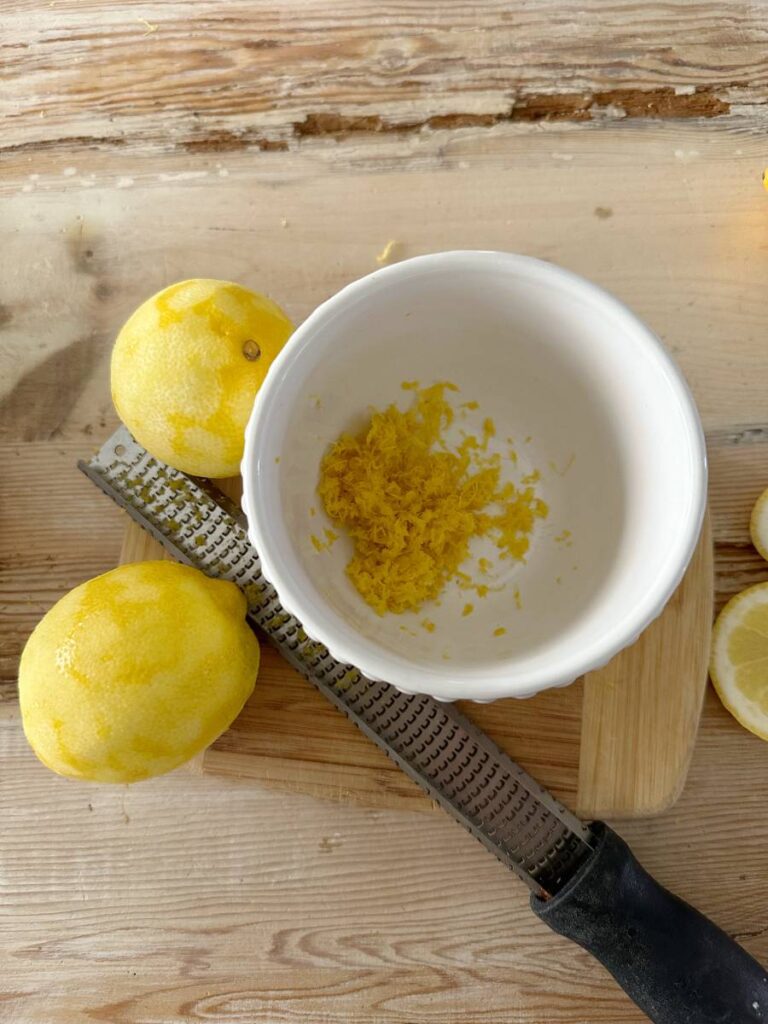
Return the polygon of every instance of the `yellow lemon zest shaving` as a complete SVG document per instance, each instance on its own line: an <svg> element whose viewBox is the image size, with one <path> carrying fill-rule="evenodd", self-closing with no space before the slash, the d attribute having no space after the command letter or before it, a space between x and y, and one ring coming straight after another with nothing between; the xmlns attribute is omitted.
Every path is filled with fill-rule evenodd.
<svg viewBox="0 0 768 1024"><path fill-rule="evenodd" d="M442 449L444 430L452 423L454 414L444 395L456 386L443 382L415 391L412 406L403 412L392 404L383 411L374 410L367 425L357 434L343 434L331 447L322 461L318 494L332 523L345 528L354 544L354 553L347 567L348 576L364 600L380 614L418 610L425 602L436 599L451 577L475 589L480 597L489 591L484 585L477 586L458 568L468 556L471 538L489 535L505 558L522 559L528 550L535 520L547 516L548 508L530 485L518 490L512 483L500 484L499 457L469 458L481 446L475 437L466 437L456 450ZM484 442L496 432L491 421L485 420Z"/></svg>

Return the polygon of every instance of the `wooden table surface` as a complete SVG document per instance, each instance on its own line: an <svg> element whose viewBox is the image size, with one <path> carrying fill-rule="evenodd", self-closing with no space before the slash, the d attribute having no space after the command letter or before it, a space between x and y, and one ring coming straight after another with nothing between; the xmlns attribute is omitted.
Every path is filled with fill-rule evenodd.
<svg viewBox="0 0 768 1024"><path fill-rule="evenodd" d="M653 326L683 365L699 402L710 445L718 601L768 573L748 542L747 509L768 480L768 202L759 180L768 156L768 7L766 3L602 0L475 1L308 0L107 2L6 0L0 13L0 565L0 664L5 715L0 722L0 1018L22 1024L179 1024L192 1021L279 1024L591 1024L645 1019L586 954L552 934L530 914L524 889L447 817L357 808L179 773L130 788L81 785L58 778L38 764L24 743L13 699L18 654L37 618L69 587L115 564L124 520L73 467L117 425L108 392L108 348L123 318L150 292L185 275L230 278L271 293L299 321L325 296L371 268L389 239L400 257L451 247L491 247L532 253L576 269L619 294ZM646 865L768 963L768 746L738 728L710 693L687 787L675 808L661 818L620 827Z"/></svg>

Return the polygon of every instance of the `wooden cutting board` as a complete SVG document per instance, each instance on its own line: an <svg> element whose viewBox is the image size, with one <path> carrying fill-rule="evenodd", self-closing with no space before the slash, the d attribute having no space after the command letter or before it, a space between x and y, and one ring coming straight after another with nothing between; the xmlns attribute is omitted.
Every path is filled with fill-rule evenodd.
<svg viewBox="0 0 768 1024"><path fill-rule="evenodd" d="M566 688L546 692L526 700L508 699L485 705L462 701L464 712L534 776L583 817L629 818L657 815L673 804L683 788L696 736L705 689L713 608L713 561L711 532L708 517L696 553L683 581L660 618L635 643L605 666ZM388 758L284 661L272 647L264 643L261 672L254 692L232 727L190 765L191 770L257 782L270 787L378 807L432 809L432 803ZM167 557L161 546L135 524L127 522L120 563ZM239 479L222 486L232 497L239 498Z"/></svg>

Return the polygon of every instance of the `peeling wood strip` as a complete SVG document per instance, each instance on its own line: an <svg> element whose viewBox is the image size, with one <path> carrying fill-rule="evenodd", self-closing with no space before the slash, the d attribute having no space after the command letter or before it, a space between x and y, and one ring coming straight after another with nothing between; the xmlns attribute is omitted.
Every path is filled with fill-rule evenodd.
<svg viewBox="0 0 768 1024"><path fill-rule="evenodd" d="M489 127L506 122L588 121L606 114L613 117L664 119L715 118L730 113L730 103L723 100L712 88L699 88L690 93L679 94L672 87L652 90L634 89L618 89L590 94L571 93L523 94L508 111L496 114L468 112L430 116L420 121L390 121L378 114L346 115L335 113L310 113L293 127L294 134L299 137L330 135L341 136L361 132L416 132L426 129L451 129L469 127Z"/></svg>
<svg viewBox="0 0 768 1024"><path fill-rule="evenodd" d="M585 123L603 123L607 120L682 120L723 118L731 113L731 103L718 96L719 90L701 88L689 93L678 94L672 87L653 90L622 89L593 93L522 94L508 110L497 113L477 113L470 111L431 115L421 119L391 119L379 114L347 114L325 111L310 113L288 127L289 137L277 137L261 131L225 129L202 130L182 139L169 137L167 132L146 131L139 142L143 145L153 141L161 144L164 149L172 148L194 154L244 150L285 151L307 139L325 137L340 139L363 134L416 134L426 131L491 128L502 124ZM66 149L125 147L130 144L131 136L94 136L80 135L5 145L0 142L0 153L6 154Z"/></svg>

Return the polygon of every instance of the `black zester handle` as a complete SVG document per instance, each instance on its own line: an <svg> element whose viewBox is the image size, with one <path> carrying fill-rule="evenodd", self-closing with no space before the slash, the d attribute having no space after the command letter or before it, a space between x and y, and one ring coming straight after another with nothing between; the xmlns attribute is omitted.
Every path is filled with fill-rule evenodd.
<svg viewBox="0 0 768 1024"><path fill-rule="evenodd" d="M546 901L532 895L532 910L553 930L578 943L602 963L630 997L656 1024L751 1024L768 1021L768 977L765 971L744 949L707 918L661 886L640 865L624 841L606 825L597 821L591 828L598 842L592 855L558 894Z"/></svg>

